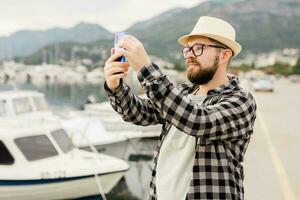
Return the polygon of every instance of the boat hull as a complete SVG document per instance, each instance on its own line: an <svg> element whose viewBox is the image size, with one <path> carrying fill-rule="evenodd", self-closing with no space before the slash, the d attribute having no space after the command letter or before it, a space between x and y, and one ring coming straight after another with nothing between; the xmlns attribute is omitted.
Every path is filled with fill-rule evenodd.
<svg viewBox="0 0 300 200"><path fill-rule="evenodd" d="M21 199L24 200L30 200L69 199L91 196L99 194L99 198L101 198L100 192L94 174L89 176L69 178L50 179L32 180L10 181L4 180L0 180L0 199L4 199L17 200ZM105 174L98 175L102 187L105 194L109 192L122 177L125 173L125 171L117 172Z"/></svg>

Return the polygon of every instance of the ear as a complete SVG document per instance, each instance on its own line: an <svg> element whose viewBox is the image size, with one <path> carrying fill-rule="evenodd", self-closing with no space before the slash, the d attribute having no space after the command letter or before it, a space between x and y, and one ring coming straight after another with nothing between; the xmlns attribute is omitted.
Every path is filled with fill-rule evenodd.
<svg viewBox="0 0 300 200"><path fill-rule="evenodd" d="M233 51L230 49L226 49L221 51L223 52L220 54L220 61L223 65L224 64L228 65L230 60L231 59L233 55Z"/></svg>

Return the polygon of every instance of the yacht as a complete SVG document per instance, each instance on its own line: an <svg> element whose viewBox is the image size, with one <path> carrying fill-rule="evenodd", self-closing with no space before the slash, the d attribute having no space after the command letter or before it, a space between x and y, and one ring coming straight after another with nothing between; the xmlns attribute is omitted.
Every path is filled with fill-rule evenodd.
<svg viewBox="0 0 300 200"><path fill-rule="evenodd" d="M124 175L130 166L123 160L103 154L81 150L74 146L67 133L59 124L35 120L22 120L14 121L10 120L1 120L0 125L0 195L0 199L21 200L60 199L71 199L98 195L100 199L105 199L105 195L115 186Z"/></svg>
<svg viewBox="0 0 300 200"><path fill-rule="evenodd" d="M31 119L36 119L36 118L40 119L45 117L49 118L52 114L49 108L46 100L44 94L36 91L30 90L10 90L8 91L1 91L0 94L0 119L13 117Z"/></svg>
<svg viewBox="0 0 300 200"><path fill-rule="evenodd" d="M75 146L85 149L91 149L91 146L96 147L99 152L104 153L122 158L124 157L124 153L128 142L126 137L120 134L111 134L105 130L101 122L85 112L80 112L74 111L67 114L64 113L59 115L58 113L54 114L50 109L43 93L31 90L14 90L10 91L4 91L0 92L0 121L3 120L10 119L13 121L17 119L36 120L41 120L49 122L55 122L61 124L61 126L67 130L67 133L71 138Z"/></svg>

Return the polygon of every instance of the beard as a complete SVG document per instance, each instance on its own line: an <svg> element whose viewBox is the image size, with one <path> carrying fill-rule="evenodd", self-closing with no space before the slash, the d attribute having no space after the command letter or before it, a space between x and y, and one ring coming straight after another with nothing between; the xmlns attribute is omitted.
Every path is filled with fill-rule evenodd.
<svg viewBox="0 0 300 200"><path fill-rule="evenodd" d="M194 58L188 59L187 62L187 67L191 64L198 66L197 68L188 68L188 78L191 83L198 85L203 85L208 83L212 79L218 68L219 64L219 58L220 57L216 56L214 62L212 66L208 68L203 68L200 63L199 61Z"/></svg>

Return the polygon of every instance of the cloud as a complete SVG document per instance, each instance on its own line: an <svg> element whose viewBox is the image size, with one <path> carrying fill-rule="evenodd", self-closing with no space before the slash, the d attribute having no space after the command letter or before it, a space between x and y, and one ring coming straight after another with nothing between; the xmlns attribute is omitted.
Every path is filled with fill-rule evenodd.
<svg viewBox="0 0 300 200"><path fill-rule="evenodd" d="M147 19L174 7L190 7L205 0L191 0L187 1L183 0L143 0L145 1L137 0L55 0L28 0L24 1L14 0L1 0L0 3L1 10L0 15L0 35L8 35L18 30L25 29L42 30L54 27L70 27L82 21L100 24L111 31L119 31L125 29L136 22Z"/></svg>

